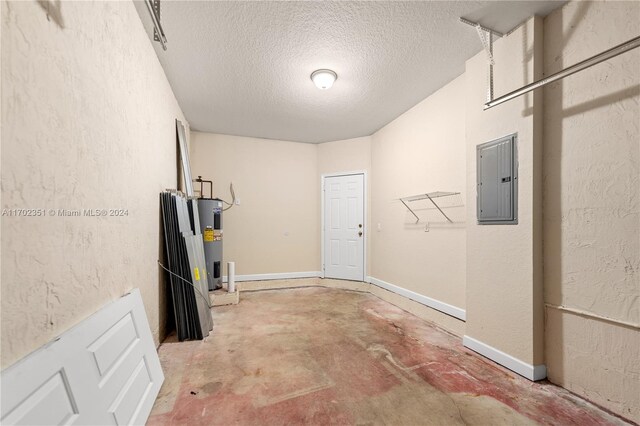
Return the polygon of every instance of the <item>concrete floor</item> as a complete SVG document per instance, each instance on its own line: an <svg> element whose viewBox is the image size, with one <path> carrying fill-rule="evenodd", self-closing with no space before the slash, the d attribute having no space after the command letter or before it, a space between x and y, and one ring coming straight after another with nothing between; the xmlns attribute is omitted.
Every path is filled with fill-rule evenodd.
<svg viewBox="0 0 640 426"><path fill-rule="evenodd" d="M158 351L166 378L149 420L148 425L188 424L192 425L377 424L400 425L494 425L547 424L560 425L625 424L621 420L560 388L546 382L533 383L498 366L463 347L460 339L370 294L316 287L310 288L242 293L240 305L213 308L214 330L205 341L163 343Z"/></svg>

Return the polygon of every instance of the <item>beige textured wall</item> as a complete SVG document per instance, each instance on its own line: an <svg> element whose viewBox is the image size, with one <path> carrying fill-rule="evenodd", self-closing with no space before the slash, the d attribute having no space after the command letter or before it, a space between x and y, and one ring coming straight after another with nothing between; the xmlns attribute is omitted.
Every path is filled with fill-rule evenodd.
<svg viewBox="0 0 640 426"><path fill-rule="evenodd" d="M418 293L464 309L465 305L465 264L466 260L465 219L465 124L464 115L465 93L465 78L460 76L377 132L372 137L372 222L371 243L372 249L371 276ZM415 219L397 198L433 191L461 192L460 196L440 200L446 213L455 223L450 225L426 200L412 203L421 218L420 224L415 225ZM427 221L430 231L425 232Z"/></svg>
<svg viewBox="0 0 640 426"><path fill-rule="evenodd" d="M371 237L374 230L371 224L371 144L371 136L356 138L317 144L318 168L319 175L335 173L358 171L365 171L367 175L366 189L367 197L366 215L364 227L364 231L366 235L366 256L367 258L365 275L369 275L371 268Z"/></svg>
<svg viewBox="0 0 640 426"><path fill-rule="evenodd" d="M467 200L467 318L466 331L467 335L504 352L526 363L535 365L543 363L542 273L540 211L542 193L540 184L541 166L541 137L540 120L533 117L541 114L542 101L540 93L528 94L484 112L483 105L486 100L486 54L482 52L467 61L465 74L466 82ZM518 225L477 225L476 209L476 145L518 132ZM495 93L499 95L541 78L542 19L533 17L510 35L497 41L494 46L495 66Z"/></svg>
<svg viewBox="0 0 640 426"><path fill-rule="evenodd" d="M544 153L545 301L553 306L561 305L617 320L638 324L640 318L640 51L636 49L548 86L544 92L545 108ZM640 421L640 330L548 307L546 331L547 340L546 355L549 377L552 381L629 418ZM545 71L547 75L637 36L640 26L640 2L573 2L545 18Z"/></svg>
<svg viewBox="0 0 640 426"><path fill-rule="evenodd" d="M156 262L160 252L158 194L163 188L176 186L175 118L184 119L132 2L50 2L49 14L38 2L6 2L2 1L2 78L2 209L129 209L127 217L2 217L2 308L1 320L2 368L6 367L133 288L140 288L155 342L161 332L159 271Z"/></svg>
<svg viewBox="0 0 640 426"><path fill-rule="evenodd" d="M371 172L371 136L363 137L332 142L322 143L317 145L318 154L318 172L320 175L324 174L345 172L358 171L364 171Z"/></svg>
<svg viewBox="0 0 640 426"><path fill-rule="evenodd" d="M317 168L317 145L197 132L191 132L191 160L193 177L200 175L214 182L214 196L230 201L229 184L233 182L236 195L242 203L223 213L225 275L227 261L235 261L237 275L274 273L320 271L320 180Z"/></svg>

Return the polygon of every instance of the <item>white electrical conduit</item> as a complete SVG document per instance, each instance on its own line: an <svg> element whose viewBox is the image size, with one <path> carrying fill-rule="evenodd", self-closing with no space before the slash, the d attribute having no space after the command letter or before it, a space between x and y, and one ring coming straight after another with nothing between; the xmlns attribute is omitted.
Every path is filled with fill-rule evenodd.
<svg viewBox="0 0 640 426"><path fill-rule="evenodd" d="M640 36L630 40L580 62L550 76L524 86L507 94L490 101L484 104L484 110L491 108L529 92L553 82L559 80L585 69L626 52L635 48L640 47Z"/></svg>
<svg viewBox="0 0 640 426"><path fill-rule="evenodd" d="M578 309L566 307L561 305L545 304L546 307L553 309L567 312L582 316L599 320L626 327L633 329L638 330L640 329L640 324L624 321L606 317L599 315L586 311Z"/></svg>

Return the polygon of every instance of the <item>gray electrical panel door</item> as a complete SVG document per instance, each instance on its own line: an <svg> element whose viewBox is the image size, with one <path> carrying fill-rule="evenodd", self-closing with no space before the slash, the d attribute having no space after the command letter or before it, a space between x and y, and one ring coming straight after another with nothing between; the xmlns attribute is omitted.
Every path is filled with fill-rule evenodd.
<svg viewBox="0 0 640 426"><path fill-rule="evenodd" d="M479 224L517 224L517 135L515 134L486 143L477 146L477 218Z"/></svg>

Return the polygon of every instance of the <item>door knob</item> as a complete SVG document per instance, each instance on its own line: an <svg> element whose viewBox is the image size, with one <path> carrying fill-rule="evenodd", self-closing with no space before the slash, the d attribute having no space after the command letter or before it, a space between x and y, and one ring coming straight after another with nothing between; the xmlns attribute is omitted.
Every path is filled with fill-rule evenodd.
<svg viewBox="0 0 640 426"><path fill-rule="evenodd" d="M358 234L360 237L364 234L363 233L362 231L359 231Z"/></svg>
<svg viewBox="0 0 640 426"><path fill-rule="evenodd" d="M358 226L359 228L363 228L361 227L364 225L360 224Z"/></svg>

